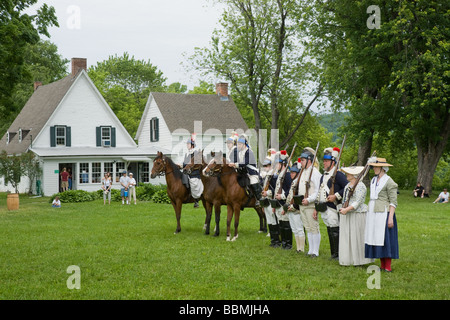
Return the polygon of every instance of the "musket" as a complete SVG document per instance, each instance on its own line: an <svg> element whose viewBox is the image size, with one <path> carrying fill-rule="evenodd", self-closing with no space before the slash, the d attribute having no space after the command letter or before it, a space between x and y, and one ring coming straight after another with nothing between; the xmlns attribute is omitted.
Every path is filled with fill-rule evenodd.
<svg viewBox="0 0 450 320"><path fill-rule="evenodd" d="M363 179L365 175L366 175L370 168L369 160L368 160L364 168L361 172L356 179L354 184L353 186L349 186L348 190L349 190L346 201L344 202L343 207L343 208L347 208L349 205L349 201L353 194L357 186L361 179ZM374 151L372 155L369 159L375 156L376 155L376 151Z"/></svg>
<svg viewBox="0 0 450 320"><path fill-rule="evenodd" d="M319 141L316 148L314 156L311 167L311 171L308 179L305 183L306 185L306 189L304 197L304 199L307 199L309 195L309 193L308 191L310 187L310 183L314 167L314 164L316 159L319 146L320 142L321 141Z"/></svg>
<svg viewBox="0 0 450 320"><path fill-rule="evenodd" d="M270 170L271 174L269 175L268 176L267 181L263 189L263 191L266 191L267 192L270 185L270 182L274 174L275 166L275 162L274 160L271 164L271 172ZM288 144L287 147L289 146Z"/></svg>
<svg viewBox="0 0 450 320"><path fill-rule="evenodd" d="M331 181L331 187L329 193L331 195L332 195L336 192L334 192L335 187L335 183L337 172L339 168L340 161L342 153L345 143L346 139L346 135L344 135L344 137L339 154L335 167L335 170L332 176L330 177Z"/></svg>
<svg viewBox="0 0 450 320"><path fill-rule="evenodd" d="M290 157L288 159L286 168L280 174L280 187L278 191L278 194L281 194L282 192L282 188L284 181L287 170L288 167L290 163L294 153L295 149L297 145L297 143L295 143L293 149L292 149Z"/></svg>

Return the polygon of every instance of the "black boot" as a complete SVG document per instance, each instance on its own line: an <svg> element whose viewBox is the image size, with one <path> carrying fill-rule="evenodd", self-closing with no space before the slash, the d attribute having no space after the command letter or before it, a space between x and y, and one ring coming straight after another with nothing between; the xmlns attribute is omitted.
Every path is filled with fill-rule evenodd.
<svg viewBox="0 0 450 320"><path fill-rule="evenodd" d="M334 239L331 232L331 227L328 227L327 225L327 232L329 240L331 256L330 255L330 259L333 259L335 253L334 250Z"/></svg>
<svg viewBox="0 0 450 320"><path fill-rule="evenodd" d="M289 221L280 221L281 236L282 248L285 249L292 249L292 229L291 229Z"/></svg>
<svg viewBox="0 0 450 320"><path fill-rule="evenodd" d="M257 208L261 206L260 203L260 199L262 196L262 188L260 184L258 183L250 185L250 189L254 196L256 200L255 205Z"/></svg>
<svg viewBox="0 0 450 320"><path fill-rule="evenodd" d="M280 236L279 229L279 225L275 225L269 224L269 230L270 234L271 242L270 246L276 248L280 246L281 246Z"/></svg>
<svg viewBox="0 0 450 320"><path fill-rule="evenodd" d="M331 227L330 230L330 234L333 239L333 244L332 259L337 260L339 259L339 227Z"/></svg>

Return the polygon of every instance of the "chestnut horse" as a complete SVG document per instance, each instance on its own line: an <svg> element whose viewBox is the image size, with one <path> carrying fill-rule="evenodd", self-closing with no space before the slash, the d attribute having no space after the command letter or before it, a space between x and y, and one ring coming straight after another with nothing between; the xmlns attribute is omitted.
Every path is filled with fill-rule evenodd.
<svg viewBox="0 0 450 320"><path fill-rule="evenodd" d="M182 204L187 203L193 203L194 201L189 189L182 183L182 173L179 168L170 158L165 156L160 152L158 150L157 156L153 162L153 167L151 173L151 178L153 179L159 175L165 175L167 187L167 193L171 201L171 203L175 211L177 222L177 227L174 234L180 233L181 229L180 221L181 217ZM205 207L205 202L202 196L201 199Z"/></svg>
<svg viewBox="0 0 450 320"><path fill-rule="evenodd" d="M234 225L235 231L234 236L231 241L235 241L238 237L238 229L241 209L245 207L254 207L260 219L260 232L267 232L267 221L263 209L259 207L257 209L255 206L256 199L252 196L247 194L246 190L239 185L238 179L240 176L234 168L228 166L224 157L218 161L216 156L215 160L208 164L204 171L206 175L218 176L222 185L226 192L227 210L227 241L230 241L231 236L230 226L234 214Z"/></svg>
<svg viewBox="0 0 450 320"><path fill-rule="evenodd" d="M220 226L219 228L220 219L221 205L226 205L226 195L225 190L219 181L217 177L210 176L206 176L203 174L203 170L207 165L204 159L203 154L203 150L197 154L198 158L191 158L191 163L187 164L184 169L184 172L188 174L192 171L196 170L200 170L201 179L204 186L203 196L206 213L205 228L205 233L207 236L210 232L210 225L212 214L212 210L214 207L215 216L215 220L216 224L214 236L219 236L220 232Z"/></svg>

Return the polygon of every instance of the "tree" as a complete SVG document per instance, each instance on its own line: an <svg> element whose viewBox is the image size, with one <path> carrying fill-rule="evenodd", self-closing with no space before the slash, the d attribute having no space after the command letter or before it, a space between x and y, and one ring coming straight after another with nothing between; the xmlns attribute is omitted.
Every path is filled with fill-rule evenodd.
<svg viewBox="0 0 450 320"><path fill-rule="evenodd" d="M320 68L320 75L328 95L337 109L346 105L352 118L349 122L355 139L360 143L360 164L365 162L372 148L373 139L379 139L387 143L392 142L392 148L417 146L418 181L430 192L433 176L439 160L445 150L450 133L449 74L449 56L450 14L448 2L413 0L415 1L364 1L338 0L329 2L315 1L308 7L309 19L308 29L312 39L309 49ZM370 5L376 5L381 15L381 22L378 28L367 28L367 20L371 19L367 12Z"/></svg>
<svg viewBox="0 0 450 320"><path fill-rule="evenodd" d="M6 186L9 182L15 190L15 193L18 193L18 187L24 172L22 164L21 157L16 155L8 155L4 149L0 155L0 176L4 176L4 183Z"/></svg>
<svg viewBox="0 0 450 320"><path fill-rule="evenodd" d="M103 96L131 136L135 135L143 112L150 93L151 91L162 92L166 90L165 83L166 79L156 66L153 66L150 61L138 60L126 53L121 56L110 56L107 60L97 63L97 65L89 68L88 73L90 77Z"/></svg>
<svg viewBox="0 0 450 320"><path fill-rule="evenodd" d="M281 146L285 145L291 140L301 124L308 111L305 107L311 103L303 104L301 94L305 95L309 89L299 93L299 87L304 87L309 73L308 65L305 61L299 43L300 39L304 36L303 31L298 22L301 16L299 1L289 0L222 0L227 6L220 21L221 28L214 31L209 48L198 48L190 60L194 68L200 71L205 75L212 75L230 81L233 94L233 98L244 117L252 116L251 122L257 133L263 128L270 129L280 129ZM305 115L298 117L292 117L288 110ZM315 95L321 91L320 86L315 88ZM288 117L291 121L286 121L280 117ZM281 129L280 124L286 126ZM313 102L318 98L312 98Z"/></svg>
<svg viewBox="0 0 450 320"><path fill-rule="evenodd" d="M0 108L0 112L4 118L17 111L19 107L14 99L13 94L18 83L24 82L30 78L30 74L25 67L25 58L27 45L32 45L37 43L40 39L39 35L45 35L49 38L48 28L51 26L59 26L55 14L55 9L44 3L33 16L23 12L37 2L37 0L2 0L0 3L0 71Z"/></svg>

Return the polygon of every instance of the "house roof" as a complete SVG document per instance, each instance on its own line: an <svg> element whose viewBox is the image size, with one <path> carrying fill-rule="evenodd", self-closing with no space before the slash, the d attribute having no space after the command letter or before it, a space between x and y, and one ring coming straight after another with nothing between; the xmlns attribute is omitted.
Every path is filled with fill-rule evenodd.
<svg viewBox="0 0 450 320"><path fill-rule="evenodd" d="M75 77L69 75L62 79L46 85L39 86L32 95L0 141L0 150L5 150L9 154L19 154L27 151L31 143L31 137L35 138L44 126L63 98L71 86ZM21 128L23 137L20 143L18 132ZM10 141L7 145L7 133L10 132Z"/></svg>
<svg viewBox="0 0 450 320"><path fill-rule="evenodd" d="M155 100L168 127L171 132L180 128L185 129L192 133L194 130L194 121L202 121L202 127L203 131L210 129L219 129L224 135L229 130L241 129L245 131L249 129L232 99L229 97L225 100L217 95L211 94L191 94L159 93L155 92L151 94Z"/></svg>

